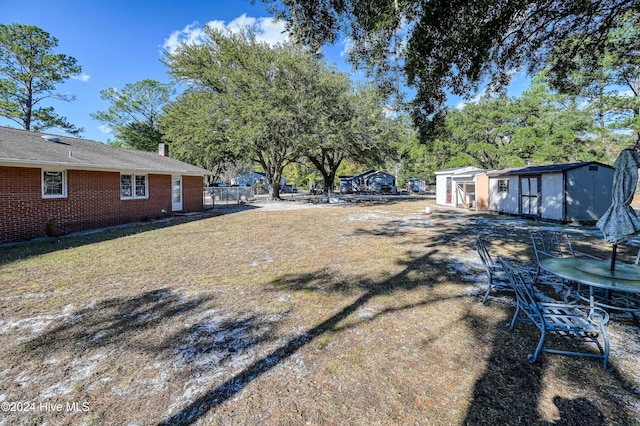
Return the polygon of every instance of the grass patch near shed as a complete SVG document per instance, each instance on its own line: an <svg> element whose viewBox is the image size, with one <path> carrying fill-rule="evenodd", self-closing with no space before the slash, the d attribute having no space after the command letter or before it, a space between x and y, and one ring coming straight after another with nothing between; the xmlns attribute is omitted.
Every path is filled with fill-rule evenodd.
<svg viewBox="0 0 640 426"><path fill-rule="evenodd" d="M425 215L425 200L321 205L286 202L220 215L207 215L15 246L0 248L0 403L33 403L34 410L2 411L0 424L293 424L632 424L640 421L638 324L633 317L617 316L609 327L612 343L610 360L616 371L609 373L595 360L545 354L533 365L525 357L534 350L539 336L537 329L520 323L514 331L505 327L513 312L506 293L481 305L485 279L472 243L477 234L487 239L491 252L530 261L533 257L528 231L563 226L431 206L433 214ZM608 250L589 228L579 228L576 240L595 251ZM622 251L621 262L636 255ZM63 410L45 410L60 403Z"/></svg>

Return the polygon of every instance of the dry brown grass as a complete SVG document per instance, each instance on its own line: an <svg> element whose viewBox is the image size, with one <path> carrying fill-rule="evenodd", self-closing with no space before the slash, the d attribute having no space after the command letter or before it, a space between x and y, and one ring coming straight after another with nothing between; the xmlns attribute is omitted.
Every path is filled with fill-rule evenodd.
<svg viewBox="0 0 640 426"><path fill-rule="evenodd" d="M0 249L0 400L26 411L0 411L0 424L281 424L285 425L490 424L634 424L640 421L640 377L638 371L637 324L632 317L618 316L610 323L613 373L607 372L597 360L544 354L535 365L526 360L540 336L535 328L520 324L513 332L505 326L513 311L506 298L478 303L484 280L472 245L475 235L484 235L494 253L530 259L529 229L551 226L508 217L474 214L432 206L433 215L423 215L426 200L395 202L377 202L277 209L272 205L223 215L184 219ZM576 236L592 252L608 248L587 232ZM623 261L633 255L622 251Z"/></svg>

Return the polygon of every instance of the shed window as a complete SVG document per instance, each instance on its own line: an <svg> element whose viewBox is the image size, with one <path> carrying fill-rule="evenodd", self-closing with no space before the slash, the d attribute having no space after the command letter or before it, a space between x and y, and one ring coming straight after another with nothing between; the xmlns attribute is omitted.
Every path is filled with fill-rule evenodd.
<svg viewBox="0 0 640 426"><path fill-rule="evenodd" d="M502 179L498 180L498 192L509 192L509 180L507 179Z"/></svg>
<svg viewBox="0 0 640 426"><path fill-rule="evenodd" d="M145 175L121 174L121 199L148 198L148 191L147 176Z"/></svg>
<svg viewBox="0 0 640 426"><path fill-rule="evenodd" d="M42 170L42 194L43 198L63 198L67 197L67 186L66 171L60 171Z"/></svg>
<svg viewBox="0 0 640 426"><path fill-rule="evenodd" d="M590 165L588 169L590 171L598 171L598 166L596 165Z"/></svg>

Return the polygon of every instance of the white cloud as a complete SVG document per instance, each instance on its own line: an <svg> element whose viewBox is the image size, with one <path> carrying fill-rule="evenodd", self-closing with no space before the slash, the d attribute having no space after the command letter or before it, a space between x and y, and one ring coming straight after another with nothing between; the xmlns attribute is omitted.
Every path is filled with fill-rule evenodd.
<svg viewBox="0 0 640 426"><path fill-rule="evenodd" d="M106 125L99 125L98 128L100 131L100 132L108 134L112 133L112 129L108 126Z"/></svg>
<svg viewBox="0 0 640 426"><path fill-rule="evenodd" d="M348 56L354 44L352 39L348 37L343 39L342 39L340 43L343 47L340 53L340 57L344 57Z"/></svg>
<svg viewBox="0 0 640 426"><path fill-rule="evenodd" d="M461 102L456 105L455 105L454 109L459 110L463 110L467 103L465 102Z"/></svg>
<svg viewBox="0 0 640 426"><path fill-rule="evenodd" d="M197 21L188 25L183 29L178 31L174 31L164 42L162 47L170 53L175 53L180 44L184 43L187 44L201 44L203 39L204 32Z"/></svg>
<svg viewBox="0 0 640 426"><path fill-rule="evenodd" d="M285 26L284 22L275 20L270 18L258 18L256 24L258 28L257 40L272 45L286 41L289 37L285 32Z"/></svg>
<svg viewBox="0 0 640 426"><path fill-rule="evenodd" d="M256 25L256 23L258 20L257 18L249 17L245 14L242 14L240 17L236 18L230 22L227 26L228 29L235 33L238 32L244 28ZM263 17L259 19L264 19Z"/></svg>
<svg viewBox="0 0 640 426"><path fill-rule="evenodd" d="M90 80L91 76L84 73L80 74L78 74L71 76L71 78L82 82L87 82Z"/></svg>
<svg viewBox="0 0 640 426"><path fill-rule="evenodd" d="M274 44L285 41L288 37L284 32L284 23L275 20L271 18L255 18L242 14L240 17L236 18L227 24L223 21L219 20L208 21L205 25L218 30L227 30L233 33L237 33L248 27L254 27L256 30L256 37L258 41ZM203 27L197 22L193 22L181 30L175 31L165 40L162 47L170 53L175 53L180 44L200 44L204 42L205 34Z"/></svg>

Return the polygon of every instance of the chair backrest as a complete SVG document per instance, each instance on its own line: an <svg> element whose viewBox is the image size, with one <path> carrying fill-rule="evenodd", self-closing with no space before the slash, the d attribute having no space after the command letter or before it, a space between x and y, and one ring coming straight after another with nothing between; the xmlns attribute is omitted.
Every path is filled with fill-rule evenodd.
<svg viewBox="0 0 640 426"><path fill-rule="evenodd" d="M530 235L538 264L541 260L549 258L572 257L577 257L568 234L553 232L531 232Z"/></svg>
<svg viewBox="0 0 640 426"><path fill-rule="evenodd" d="M538 323L542 320L540 311L537 302L533 286L533 281L528 271L516 268L503 258L498 256L498 260L506 274L509 282L516 294L516 305L533 321Z"/></svg>
<svg viewBox="0 0 640 426"><path fill-rule="evenodd" d="M484 266L488 270L500 264L494 261L484 243L480 237L477 237L474 242L474 244Z"/></svg>
<svg viewBox="0 0 640 426"><path fill-rule="evenodd" d="M558 232L545 232L535 231L530 233L538 265L541 260L549 258L571 257L578 258L587 258L597 260L602 260L600 257L576 250L568 233Z"/></svg>

